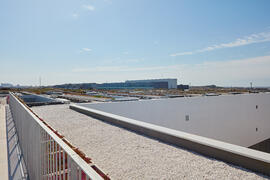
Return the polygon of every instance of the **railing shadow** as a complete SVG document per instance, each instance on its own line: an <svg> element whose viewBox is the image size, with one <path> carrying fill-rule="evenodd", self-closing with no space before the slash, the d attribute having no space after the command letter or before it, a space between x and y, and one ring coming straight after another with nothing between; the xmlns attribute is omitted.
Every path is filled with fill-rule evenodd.
<svg viewBox="0 0 270 180"><path fill-rule="evenodd" d="M18 141L18 137L17 137L15 125L13 120L11 112L8 106L6 108L6 135L7 141L8 161L8 167L9 179L18 179L29 180L29 178L25 167L26 167L24 163L23 157L21 153L20 146Z"/></svg>

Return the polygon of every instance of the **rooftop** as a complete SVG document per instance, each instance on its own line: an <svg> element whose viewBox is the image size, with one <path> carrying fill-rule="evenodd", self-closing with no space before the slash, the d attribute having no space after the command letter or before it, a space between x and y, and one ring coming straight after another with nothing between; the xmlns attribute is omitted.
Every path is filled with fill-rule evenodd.
<svg viewBox="0 0 270 180"><path fill-rule="evenodd" d="M215 159L209 158L193 152L161 142L110 124L104 122L69 109L69 105L52 105L48 106L32 107L35 112L48 123L66 137L73 144L81 149L87 156L91 157L98 166L113 179L142 179L191 179L205 178L210 179L268 179L268 177L253 172Z"/></svg>

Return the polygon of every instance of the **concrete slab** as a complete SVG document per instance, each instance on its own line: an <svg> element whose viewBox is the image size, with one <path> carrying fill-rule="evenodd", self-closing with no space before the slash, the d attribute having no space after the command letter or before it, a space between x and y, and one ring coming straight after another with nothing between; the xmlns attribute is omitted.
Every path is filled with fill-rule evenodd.
<svg viewBox="0 0 270 180"><path fill-rule="evenodd" d="M5 98L0 98L0 179L3 180L7 180L8 178L8 163L7 148L7 144L6 129L6 125L5 108Z"/></svg>

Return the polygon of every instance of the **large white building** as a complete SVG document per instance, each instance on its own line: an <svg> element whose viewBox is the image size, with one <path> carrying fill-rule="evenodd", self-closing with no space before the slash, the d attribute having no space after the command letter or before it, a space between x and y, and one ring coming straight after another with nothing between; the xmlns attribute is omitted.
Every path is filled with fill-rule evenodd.
<svg viewBox="0 0 270 180"><path fill-rule="evenodd" d="M125 82L128 83L149 83L154 82L152 83L156 82L155 83L159 82L163 83L161 82L167 82L168 84L168 89L176 89L177 87L177 79L173 79L171 78L169 79L156 79L140 80L129 80Z"/></svg>

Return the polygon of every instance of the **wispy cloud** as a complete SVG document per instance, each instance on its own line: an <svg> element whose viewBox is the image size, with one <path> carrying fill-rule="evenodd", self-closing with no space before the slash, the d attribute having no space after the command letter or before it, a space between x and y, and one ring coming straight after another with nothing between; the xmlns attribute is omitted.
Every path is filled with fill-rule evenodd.
<svg viewBox="0 0 270 180"><path fill-rule="evenodd" d="M190 55L194 54L199 53L216 50L217 49L227 48L231 48L236 47L243 46L256 43L269 42L270 40L270 32L260 32L262 33L253 34L246 36L242 38L239 38L234 41L227 43L223 43L216 45L208 46L208 47L193 51L183 52L170 54L170 56L177 56Z"/></svg>
<svg viewBox="0 0 270 180"><path fill-rule="evenodd" d="M136 67L120 66L97 66L99 67L89 68L78 68L72 69L72 72L129 72L134 71L132 72L141 71L147 71L160 70L168 67Z"/></svg>
<svg viewBox="0 0 270 180"><path fill-rule="evenodd" d="M89 48L83 48L79 51L80 53L85 52L91 52L93 50Z"/></svg>
<svg viewBox="0 0 270 180"><path fill-rule="evenodd" d="M95 9L95 7L91 5L83 5L83 9L84 8L89 11L94 11Z"/></svg>
<svg viewBox="0 0 270 180"><path fill-rule="evenodd" d="M269 85L270 81L270 56L262 56L258 57L245 59L240 59L224 61L208 61L196 64L182 64L163 66L134 67L122 65L116 66L97 66L90 68L85 67L72 69L73 74L74 73L94 73L98 77L104 77L106 80L110 75L110 78L116 77L120 79L124 77L129 78L135 78L158 77L162 74L167 77L177 77L181 83L190 83L190 82L194 85L199 85L212 84L223 85L248 86L250 81L252 81L257 85Z"/></svg>
<svg viewBox="0 0 270 180"><path fill-rule="evenodd" d="M192 52L182 52L180 53L176 53L169 55L172 56L177 56L188 55L192 55L194 53Z"/></svg>
<svg viewBox="0 0 270 180"><path fill-rule="evenodd" d="M88 52L93 50L89 48L82 48L82 50Z"/></svg>

